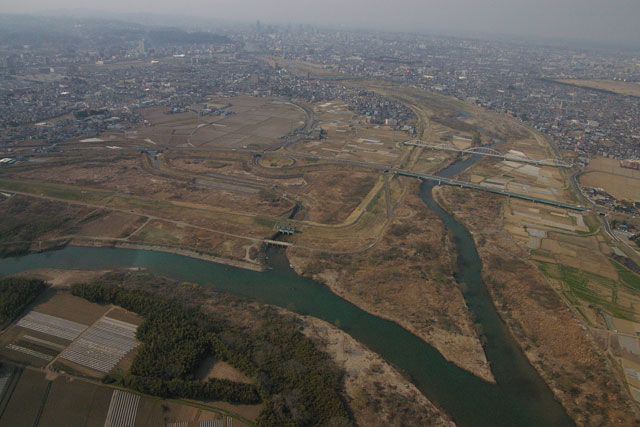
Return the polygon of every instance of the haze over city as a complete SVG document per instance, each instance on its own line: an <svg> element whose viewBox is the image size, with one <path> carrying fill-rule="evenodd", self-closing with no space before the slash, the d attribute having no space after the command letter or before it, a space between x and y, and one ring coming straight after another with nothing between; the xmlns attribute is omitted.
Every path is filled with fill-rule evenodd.
<svg viewBox="0 0 640 427"><path fill-rule="evenodd" d="M336 0L316 1L278 0L268 1L242 0L230 2L221 0L207 1L203 0L167 1L144 0L133 2L118 0L107 2L88 2L77 0L64 0L53 3L45 0L29 0L21 2L7 2L0 6L0 12L13 13L37 13L49 11L97 11L123 14L138 13L171 14L239 21L254 21L259 19L266 23L283 23L323 25L335 25L373 29L416 31L444 31L464 34L477 33L513 35L611 42L632 45L640 38L640 28L637 24L637 18L640 14L640 2L633 0L562 0L558 1L550 0L529 1L525 0L425 0L403 0L391 2L380 0Z"/></svg>
<svg viewBox="0 0 640 427"><path fill-rule="evenodd" d="M349 427L388 426L489 427L640 426L640 28L640 1L546 0L257 1L185 0L82 2L78 0L5 2L0 4L0 426Z"/></svg>

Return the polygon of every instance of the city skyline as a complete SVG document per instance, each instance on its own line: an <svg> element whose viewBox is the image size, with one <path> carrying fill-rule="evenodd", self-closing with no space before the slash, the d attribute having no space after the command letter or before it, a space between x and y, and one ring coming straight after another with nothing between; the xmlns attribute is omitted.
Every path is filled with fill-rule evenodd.
<svg viewBox="0 0 640 427"><path fill-rule="evenodd" d="M199 22L209 19L251 22L259 20L267 24L297 24L328 25L386 30L416 32L447 32L463 34L482 34L592 41L630 45L637 45L636 40L640 39L640 28L635 24L640 12L640 3L629 0L616 0L612 3L598 0L563 0L559 2L544 0L534 3L522 1L491 0L480 3L468 0L449 2L438 0L419 2L412 0L403 0L392 5L379 1L352 0L347 2L329 0L321 3L304 1L278 0L264 3L251 0L241 0L230 5L222 1L205 2L198 0L187 0L181 3L141 1L133 4L118 0L104 4L88 4L74 0L57 1L54 9L49 3L37 0L1 5L0 12L9 13L47 13L53 10L59 13L89 13L104 12L120 14L135 14L144 13L197 18Z"/></svg>

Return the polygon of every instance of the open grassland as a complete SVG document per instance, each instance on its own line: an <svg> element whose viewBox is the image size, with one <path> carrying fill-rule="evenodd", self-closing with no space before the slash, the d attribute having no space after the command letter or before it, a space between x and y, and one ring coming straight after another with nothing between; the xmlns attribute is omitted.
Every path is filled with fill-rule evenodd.
<svg viewBox="0 0 640 427"><path fill-rule="evenodd" d="M104 423L113 391L111 389L82 381L74 380L61 376L52 382L51 390L43 410L40 425L53 427L64 423L68 425L97 425Z"/></svg>

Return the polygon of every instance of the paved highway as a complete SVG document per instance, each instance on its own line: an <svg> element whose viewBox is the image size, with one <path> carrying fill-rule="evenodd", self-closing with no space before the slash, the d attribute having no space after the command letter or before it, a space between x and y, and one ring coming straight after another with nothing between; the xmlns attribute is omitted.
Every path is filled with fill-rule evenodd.
<svg viewBox="0 0 640 427"><path fill-rule="evenodd" d="M468 188L521 199L578 211L587 211L585 207L557 201L530 196L518 193L495 189L465 182L431 175L415 173L409 170L396 168L390 165L362 161L343 159L339 159L332 157L293 152L280 153L276 152L268 152L268 156L274 156L303 159L310 159L332 164L338 164L392 172L399 175L420 179L437 181L441 184L453 185L464 188ZM211 152L249 154L254 157L254 164L257 164L257 159L266 154L264 151L258 151L243 149L213 148L185 147L172 147L170 151L201 152ZM132 146L118 150L118 152L148 150L148 147L144 147ZM113 152L114 150L105 149L95 148L88 148L76 151L88 151L92 152L101 151ZM52 157L65 153L59 152L47 154ZM283 167L282 169L290 169L299 168L304 166ZM308 166L315 166L316 164Z"/></svg>

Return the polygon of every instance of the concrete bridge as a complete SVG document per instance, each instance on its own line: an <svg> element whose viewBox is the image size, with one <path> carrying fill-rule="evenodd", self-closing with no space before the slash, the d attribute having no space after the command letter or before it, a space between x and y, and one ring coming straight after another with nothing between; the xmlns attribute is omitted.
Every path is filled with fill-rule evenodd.
<svg viewBox="0 0 640 427"><path fill-rule="evenodd" d="M528 157L502 153L489 147L474 147L466 149L462 149L450 144L431 144L418 140L410 140L403 143L404 145L413 146L437 150L457 152L466 154L479 155L498 158L505 160L524 163L533 164L539 166L546 166L568 168L572 168L573 165L562 162L556 159L547 159L539 160Z"/></svg>
<svg viewBox="0 0 640 427"><path fill-rule="evenodd" d="M535 202L562 208L578 211L587 211L585 207L557 201L530 196L492 188L447 178L424 174L416 173L404 170L396 169L393 170L394 174L415 178L434 181L439 184L443 184L457 186L463 188L469 188L506 196Z"/></svg>

